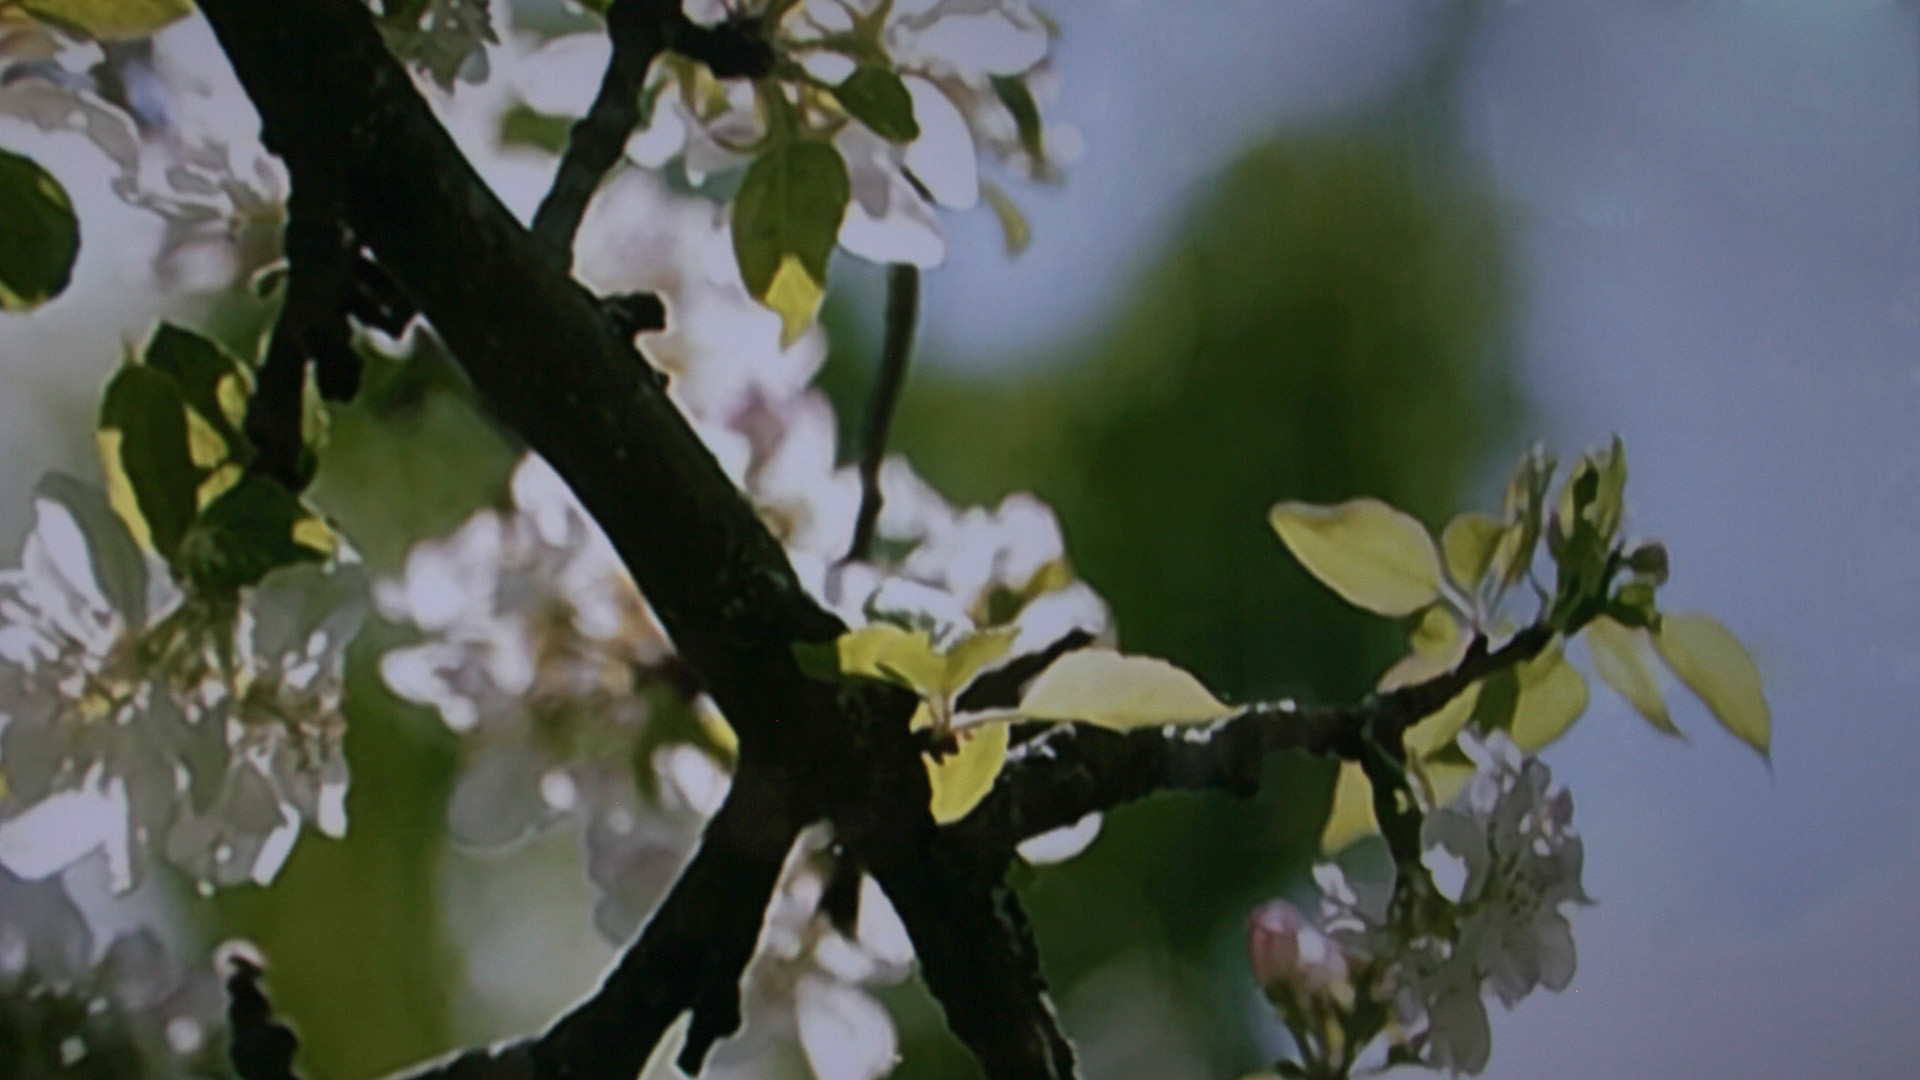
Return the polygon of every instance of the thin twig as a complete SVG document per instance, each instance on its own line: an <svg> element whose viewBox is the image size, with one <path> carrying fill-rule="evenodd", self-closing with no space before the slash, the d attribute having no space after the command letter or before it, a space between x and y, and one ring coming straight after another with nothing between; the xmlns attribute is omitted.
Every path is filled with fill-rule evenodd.
<svg viewBox="0 0 1920 1080"><path fill-rule="evenodd" d="M892 421L909 368L918 316L920 275L917 266L896 262L888 267L884 338L881 361L863 423L859 472L863 491L854 533L846 558L849 562L869 559L883 500L878 476L886 453Z"/></svg>
<svg viewBox="0 0 1920 1080"><path fill-rule="evenodd" d="M573 125L552 186L536 211L530 228L571 266L573 240L592 196L618 160L641 119L640 97L648 71L657 55L666 45L670 22L681 13L675 0L613 0L605 15L613 51L597 95L586 116Z"/></svg>

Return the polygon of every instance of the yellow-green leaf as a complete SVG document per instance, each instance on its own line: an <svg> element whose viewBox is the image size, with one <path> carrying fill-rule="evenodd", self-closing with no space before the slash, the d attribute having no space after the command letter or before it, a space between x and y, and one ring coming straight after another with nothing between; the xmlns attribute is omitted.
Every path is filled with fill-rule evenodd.
<svg viewBox="0 0 1920 1080"><path fill-rule="evenodd" d="M1696 613L1663 615L1652 639L1666 664L1707 706L1726 728L1766 757L1770 752L1770 714L1756 665L1736 637L1712 616Z"/></svg>
<svg viewBox="0 0 1920 1080"><path fill-rule="evenodd" d="M1425 529L1414 518L1375 499L1356 499L1333 507L1286 501L1273 507L1269 520L1295 557L1316 577L1348 602L1379 614L1395 616L1408 615L1439 599L1440 560Z"/></svg>
<svg viewBox="0 0 1920 1080"><path fill-rule="evenodd" d="M841 670L846 673L893 681L927 694L943 679L944 662L934 653L930 638L925 631L905 629L891 623L876 623L841 635L837 642Z"/></svg>
<svg viewBox="0 0 1920 1080"><path fill-rule="evenodd" d="M1004 656L1011 647L1018 634L1017 628L1009 627L967 634L954 643L944 655L941 682L935 691L942 696L950 696L958 693L986 666Z"/></svg>
<svg viewBox="0 0 1920 1080"><path fill-rule="evenodd" d="M1683 737L1668 711L1661 688L1652 668L1644 632L1625 626L1606 616L1597 617L1587 628L1586 639L1598 674L1605 683L1630 704L1659 731L1672 737Z"/></svg>
<svg viewBox="0 0 1920 1080"><path fill-rule="evenodd" d="M1321 839L1322 852L1336 853L1356 840L1379 832L1378 820L1374 812L1372 787L1361 766L1355 762L1343 762L1336 783L1328 818Z"/></svg>
<svg viewBox="0 0 1920 1080"><path fill-rule="evenodd" d="M1449 575L1457 585L1470 590L1478 586L1492 565L1495 552L1505 530L1501 523L1489 515L1477 511L1457 515L1445 528L1441 537L1441 546Z"/></svg>
<svg viewBox="0 0 1920 1080"><path fill-rule="evenodd" d="M989 723L962 729L958 732L959 750L937 762L929 755L923 755L932 791L930 809L937 823L944 825L964 818L990 791L1006 759L1009 737L1008 724Z"/></svg>
<svg viewBox="0 0 1920 1080"><path fill-rule="evenodd" d="M1557 642L1538 657L1521 665L1518 670L1518 689L1510 731L1514 743L1525 753L1533 753L1562 736L1585 710L1589 698L1584 677L1565 660L1562 646Z"/></svg>
<svg viewBox="0 0 1920 1080"><path fill-rule="evenodd" d="M779 315L782 321L781 346L784 350L796 341L815 320L825 289L807 271L797 256L787 255L782 260L762 301Z"/></svg>
<svg viewBox="0 0 1920 1080"><path fill-rule="evenodd" d="M147 36L190 13L193 5L187 0L21 0L21 6L32 15L64 27L77 30L99 40L120 40Z"/></svg>
<svg viewBox="0 0 1920 1080"><path fill-rule="evenodd" d="M1215 697L1191 674L1162 660L1095 649L1070 652L1049 666L1032 684L1019 706L1020 713L1039 720L1080 721L1120 730L1171 723L1194 723L1215 720L1233 711Z"/></svg>
<svg viewBox="0 0 1920 1080"><path fill-rule="evenodd" d="M1476 681L1451 699L1438 710L1408 728L1403 736L1404 745L1409 755L1419 759L1440 752L1452 743L1471 717L1480 694L1481 683Z"/></svg>
<svg viewBox="0 0 1920 1080"><path fill-rule="evenodd" d="M945 701L963 689L983 667L1006 654L1018 632L1011 627L964 635L944 653L936 651L928 634L921 630L909 630L890 623L876 623L841 635L836 644L841 672L884 679L905 685L929 698Z"/></svg>

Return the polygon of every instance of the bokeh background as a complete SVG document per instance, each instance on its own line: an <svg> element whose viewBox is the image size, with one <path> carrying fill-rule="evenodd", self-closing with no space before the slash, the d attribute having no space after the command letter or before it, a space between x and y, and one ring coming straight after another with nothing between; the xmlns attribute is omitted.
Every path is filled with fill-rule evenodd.
<svg viewBox="0 0 1920 1080"><path fill-rule="evenodd" d="M1495 1014L1492 1077L1893 1077L1920 1058L1910 999L1920 955L1920 785L1920 221L1920 14L1892 0L1536 0L1532 2L1055 0L1059 113L1085 144L1061 189L1022 193L1035 239L1010 261L989 214L949 220L950 261L927 277L921 360L897 424L897 446L956 501L1032 489L1059 511L1076 568L1112 602L1124 645L1188 665L1227 696L1358 697L1394 653L1394 629L1347 610L1293 566L1263 520L1275 499L1381 495L1438 524L1452 508L1489 500L1515 453L1538 439L1568 455L1619 431L1629 448L1631 530L1662 537L1674 556L1668 607L1713 610L1750 644L1767 679L1776 730L1770 770L1689 704L1676 705L1690 745L1663 740L1608 696L1545 758L1575 793L1594 906L1575 915L1581 969L1571 989ZM275 958L276 999L301 1020L311 1078L354 1080L481 1038L532 1028L587 990L613 953L594 931L576 837L556 832L502 859L448 850L440 829L456 748L435 717L388 696L368 660L386 644L376 628L351 670L352 835L304 842L272 890L234 889L212 904L148 896L209 937L248 934ZM1023 882L1064 1016L1093 1077L1231 1078L1271 1057L1275 1035L1246 973L1241 922L1252 903L1300 887L1331 777L1323 766L1283 761L1258 802L1171 798L1113 815L1088 855ZM157 224L105 194L105 173L78 139L35 144L87 212L88 240L71 294L31 317L0 319L0 546L16 554L40 472L93 468L89 414L100 384L160 310L141 298ZM380 568L500 494L512 454L432 365L422 365L341 415L319 494ZM878 272L843 258L828 315L835 345L824 382L852 423L877 343ZM912 984L888 997L904 1035L903 1079L972 1075Z"/></svg>

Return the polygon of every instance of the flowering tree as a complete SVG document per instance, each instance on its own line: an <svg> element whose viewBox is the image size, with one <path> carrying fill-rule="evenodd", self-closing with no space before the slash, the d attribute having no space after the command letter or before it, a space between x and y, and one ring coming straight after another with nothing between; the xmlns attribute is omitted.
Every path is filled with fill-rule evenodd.
<svg viewBox="0 0 1920 1080"><path fill-rule="evenodd" d="M716 1043L796 1040L822 1080L889 1073L898 1042L873 988L918 973L989 1077L1075 1075L1010 870L1072 857L1096 839L1103 812L1171 790L1253 794L1269 757L1289 750L1341 761L1312 901L1277 900L1248 915L1250 970L1293 1039L1279 1075L1335 1078L1403 1064L1474 1073L1489 1061L1488 988L1507 1005L1575 974L1568 906L1586 903L1570 799L1536 757L1586 710L1587 686L1564 649L1584 637L1602 680L1670 735L1656 656L1736 735L1766 754L1769 719L1753 662L1713 618L1659 609L1667 552L1624 533L1625 452L1617 440L1560 472L1543 450L1522 459L1494 513L1461 513L1438 535L1380 501L1274 505L1270 521L1287 551L1342 599L1407 626L1408 652L1359 704L1227 703L1169 662L1117 651L1106 605L1072 573L1051 511L1025 495L989 508L954 508L886 449L917 317L919 272L945 256L938 212L988 202L1017 250L1027 226L993 175L1049 181L1068 142L1041 112L1053 25L1020 0L612 0L543 35L501 43L487 0L199 0L9 0L0 5L0 112L88 136L117 168L114 192L166 220L162 269L211 250L235 304L267 313L262 334L161 324L104 387L97 424L105 488L56 474L41 482L20 568L0 574L0 926L1 1051L35 1068L207 1073L225 1057L244 1080L293 1077L296 1039L269 1009L250 948L225 951L226 1021L209 973L139 933L98 948L52 874L91 857L125 890L163 861L206 891L273 880L305 831L348 831L343 658L371 614L414 633L377 663L392 693L433 710L463 745L446 828L470 846L504 846L565 819L583 823L600 929L627 949L597 990L540 1034L413 1070L412 1077L626 1078L700 1073ZM410 550L397 574L372 576L312 486L331 410L445 350L488 412L527 448L504 504ZM824 350L817 318L834 249L888 265L885 344L855 466L837 468L833 411L812 383ZM23 312L63 291L83 233L64 188L29 157L0 150L0 303ZM170 95L156 30L204 18L261 125L188 137L193 100ZM559 152L528 225L503 206L452 136L488 91L488 116ZM604 74L590 98L561 89L587 63Z"/></svg>

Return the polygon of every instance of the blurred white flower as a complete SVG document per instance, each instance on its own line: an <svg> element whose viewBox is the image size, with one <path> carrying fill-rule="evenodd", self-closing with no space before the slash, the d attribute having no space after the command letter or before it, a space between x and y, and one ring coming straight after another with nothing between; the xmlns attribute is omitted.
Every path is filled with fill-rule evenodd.
<svg viewBox="0 0 1920 1080"><path fill-rule="evenodd" d="M87 1075L121 1075L117 1070L137 1070L137 1075L166 1076L206 1075L218 1058L224 1000L211 969L186 969L149 929L121 933L96 954L93 934L58 880L26 882L0 867L0 1031L7 1032L6 1061L24 1076L67 1075L66 1068L94 1056L99 1059Z"/></svg>
<svg viewBox="0 0 1920 1080"><path fill-rule="evenodd" d="M340 683L345 650L361 620L364 589L357 567L299 567L276 572L234 604L184 597L144 558L100 494L56 476L42 483L20 568L0 573L0 861L18 873L44 877L97 850L103 854L115 889L131 888L143 871L149 848L157 847L205 884L271 880L305 821L342 835L347 772L341 749Z"/></svg>

